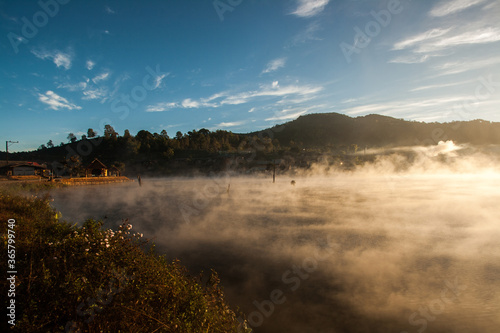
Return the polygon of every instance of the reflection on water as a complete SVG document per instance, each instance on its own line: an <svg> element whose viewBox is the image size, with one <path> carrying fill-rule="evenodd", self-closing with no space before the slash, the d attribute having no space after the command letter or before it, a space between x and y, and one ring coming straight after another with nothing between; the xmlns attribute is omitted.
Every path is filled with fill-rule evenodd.
<svg viewBox="0 0 500 333"><path fill-rule="evenodd" d="M80 221L89 216L104 218L108 226L117 226L123 218L129 218L135 229L154 239L159 249L171 257L177 257L194 272L214 268L219 272L228 300L247 314L255 332L500 332L500 186L500 175L434 175L390 176L336 175L329 177L294 178L297 185L290 186L291 178L282 177L273 185L269 179L251 178L144 179L142 188L136 184L62 189L54 193L54 205L67 220Z"/></svg>

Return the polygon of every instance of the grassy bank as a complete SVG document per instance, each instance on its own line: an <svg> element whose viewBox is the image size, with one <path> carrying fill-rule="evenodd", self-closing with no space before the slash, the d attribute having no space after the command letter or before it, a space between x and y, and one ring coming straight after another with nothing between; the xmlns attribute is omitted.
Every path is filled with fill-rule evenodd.
<svg viewBox="0 0 500 333"><path fill-rule="evenodd" d="M144 247L149 242L138 233L134 233L132 226L126 220L118 230L105 230L100 221L88 220L81 227L58 220L58 214L49 206L49 199L35 196L25 196L4 188L0 194L0 229L3 253L7 253L8 243L15 247L15 296L3 301L4 310L9 305L10 299L15 299L15 326L8 325L11 332L225 332L243 332L235 313L225 302L217 274L213 271L208 281L192 277L178 261L171 261ZM8 295L9 281L2 279L1 285L2 295ZM8 220L14 233L8 234ZM8 322L4 315L2 326Z"/></svg>

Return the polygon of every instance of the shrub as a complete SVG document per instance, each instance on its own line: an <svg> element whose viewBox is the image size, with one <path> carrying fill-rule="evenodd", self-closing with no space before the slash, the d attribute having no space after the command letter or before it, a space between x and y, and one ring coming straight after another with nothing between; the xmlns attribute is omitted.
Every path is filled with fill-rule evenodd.
<svg viewBox="0 0 500 333"><path fill-rule="evenodd" d="M242 331L236 315L225 302L217 274L213 271L207 283L201 283L201 279L190 276L187 271L177 260L170 262L163 256L156 254L153 248L141 234L132 232L132 226L126 221L115 231L103 228L102 222L89 219L80 227L59 220L59 216L51 207L47 198L0 194L0 215L3 251L7 251L7 219L15 219L16 274L16 325L10 328L14 332L220 332L238 332ZM4 278L1 283L3 296L7 294L7 282Z"/></svg>

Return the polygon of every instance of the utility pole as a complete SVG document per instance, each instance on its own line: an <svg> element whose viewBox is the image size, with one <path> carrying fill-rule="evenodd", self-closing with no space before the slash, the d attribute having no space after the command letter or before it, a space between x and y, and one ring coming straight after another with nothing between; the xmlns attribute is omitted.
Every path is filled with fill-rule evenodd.
<svg viewBox="0 0 500 333"><path fill-rule="evenodd" d="M17 141L6 141L6 162L7 166L9 164L8 157L8 152L9 154L8 149L9 143L20 143Z"/></svg>

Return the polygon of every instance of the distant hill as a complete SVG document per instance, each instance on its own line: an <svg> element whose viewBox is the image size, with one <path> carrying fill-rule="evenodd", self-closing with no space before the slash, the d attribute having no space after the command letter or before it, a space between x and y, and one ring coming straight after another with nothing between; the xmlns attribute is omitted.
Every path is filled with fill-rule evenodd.
<svg viewBox="0 0 500 333"><path fill-rule="evenodd" d="M404 120L375 114L353 118L342 114L334 113L324 113L322 114L312 114L301 116L297 119L270 129L248 134L253 135L269 136L272 132L272 138L278 140L282 146L301 143L306 147L319 147L327 145L335 145L356 144L360 146L398 146L433 145L441 141L452 140L458 143L485 144L500 144L500 123L479 120L444 123L428 123Z"/></svg>
<svg viewBox="0 0 500 333"><path fill-rule="evenodd" d="M468 143L478 145L500 144L500 123L478 120L463 122L437 123L429 123L410 121L379 115L369 115L355 118L336 113L306 115L287 123L262 131L245 134L237 134L223 130L211 131L205 129L193 130L186 133L177 132L175 137L170 137L165 130L160 133L151 133L142 129L134 136L127 130L120 136L110 125L106 125L104 136L80 139L72 138L72 142L49 148L42 144L37 151L13 153L9 156L11 161L33 161L50 164L51 168L63 170L60 174L83 174L84 168L96 157L108 167L113 166L130 175L145 174L157 175L184 174L190 171L215 172L225 170L234 160L238 160L238 170L243 171L266 168L266 163L278 159L288 159L291 165L306 166L323 154L327 154L341 158L346 166L350 154L359 148L434 145L441 141L453 140L457 144ZM0 160L5 160L5 153L0 152Z"/></svg>

